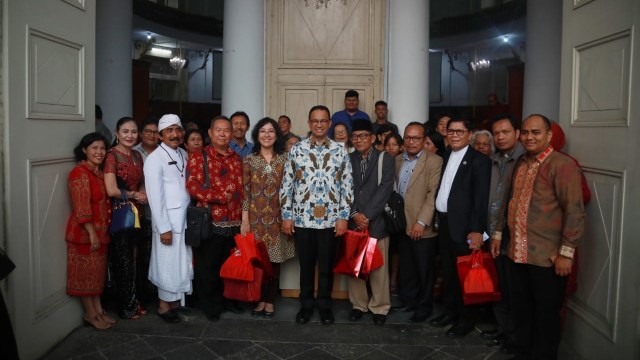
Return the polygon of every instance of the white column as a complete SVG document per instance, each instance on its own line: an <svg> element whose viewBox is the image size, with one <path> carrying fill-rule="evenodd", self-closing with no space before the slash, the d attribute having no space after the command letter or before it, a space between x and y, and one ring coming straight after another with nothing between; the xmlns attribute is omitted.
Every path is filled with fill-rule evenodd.
<svg viewBox="0 0 640 360"><path fill-rule="evenodd" d="M222 114L228 116L238 110L244 111L250 116L251 126L264 116L264 103L265 83L264 79L265 59L264 41L265 33L265 2L261 0L226 0L224 4L223 59L222 92Z"/></svg>
<svg viewBox="0 0 640 360"><path fill-rule="evenodd" d="M409 122L415 121L424 122L428 120L429 99L428 86L429 52L429 0L389 0L388 55L387 79L388 94L387 98L390 112L390 118L402 131Z"/></svg>
<svg viewBox="0 0 640 360"><path fill-rule="evenodd" d="M545 115L553 120L558 120L559 112L560 90L561 52L562 24L562 1L552 0L536 0L527 2L527 9L526 30L527 34L523 105L523 118L533 113L539 113Z"/></svg>
<svg viewBox="0 0 640 360"><path fill-rule="evenodd" d="M103 121L113 133L117 120L122 117L132 115L132 25L133 17L132 0L111 0L107 1L96 1L96 104L100 105L103 112Z"/></svg>

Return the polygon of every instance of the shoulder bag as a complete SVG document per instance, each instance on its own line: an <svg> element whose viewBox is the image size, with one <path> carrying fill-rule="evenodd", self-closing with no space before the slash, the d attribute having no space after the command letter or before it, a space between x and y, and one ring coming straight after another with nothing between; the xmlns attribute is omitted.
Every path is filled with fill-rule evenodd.
<svg viewBox="0 0 640 360"><path fill-rule="evenodd" d="M121 199L115 199L111 217L111 222L109 228L109 233L112 235L124 230L138 228L140 228L140 224L137 207L128 199L125 189L120 189L121 193Z"/></svg>
<svg viewBox="0 0 640 360"><path fill-rule="evenodd" d="M390 235L395 235L403 233L406 231L406 219L404 209L404 201L401 195L394 190L390 195L386 202L383 215L386 229ZM383 159L384 152L381 152L378 161L378 185L380 184L382 176ZM394 182L394 188L398 187Z"/></svg>
<svg viewBox="0 0 640 360"><path fill-rule="evenodd" d="M196 206L196 203L192 197L191 203L187 209L187 227L185 233L185 244L194 247L199 247L202 241L209 237L210 229L210 206L204 207L200 207ZM204 176L204 187L208 189L210 185L208 167L208 157L206 152L203 148L202 153L204 160L203 164Z"/></svg>

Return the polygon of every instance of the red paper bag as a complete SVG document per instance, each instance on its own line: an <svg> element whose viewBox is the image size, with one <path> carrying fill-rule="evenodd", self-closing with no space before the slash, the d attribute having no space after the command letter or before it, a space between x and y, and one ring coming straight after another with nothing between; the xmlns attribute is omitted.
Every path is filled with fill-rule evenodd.
<svg viewBox="0 0 640 360"><path fill-rule="evenodd" d="M489 253L484 253L479 250L475 250L471 255L457 257L457 268L460 282L463 294L463 301L465 305L499 301L502 296L498 288L498 280L494 262ZM469 285L465 284L470 273L474 275L469 280ZM482 270L479 271L478 264L482 264ZM488 278L481 273L488 275ZM487 284L490 280L491 285ZM475 256L475 262L472 260ZM474 264L477 267L473 268ZM482 278L479 281L478 277Z"/></svg>
<svg viewBox="0 0 640 360"><path fill-rule="evenodd" d="M333 272L360 278L364 280L368 280L370 272L382 266L383 264L383 259L382 255L377 247L377 239L370 237L368 230L360 232L358 231L347 230L343 239L343 246L341 250L339 259L334 267Z"/></svg>
<svg viewBox="0 0 640 360"><path fill-rule="evenodd" d="M256 248L256 241L252 232L250 232L245 235L237 234L234 238L237 246L240 250L242 257L246 263L249 263L255 259L258 259Z"/></svg>
<svg viewBox="0 0 640 360"><path fill-rule="evenodd" d="M237 247L233 249L231 254L223 264L220 270L220 277L225 279L229 279L245 281L254 281L254 275L253 266L251 262L247 262L242 255L241 251Z"/></svg>
<svg viewBox="0 0 640 360"><path fill-rule="evenodd" d="M228 299L238 300L244 302L258 302L261 298L264 270L258 267L252 267L253 277L253 281L245 281L227 278L223 279L224 285L224 289L223 296Z"/></svg>

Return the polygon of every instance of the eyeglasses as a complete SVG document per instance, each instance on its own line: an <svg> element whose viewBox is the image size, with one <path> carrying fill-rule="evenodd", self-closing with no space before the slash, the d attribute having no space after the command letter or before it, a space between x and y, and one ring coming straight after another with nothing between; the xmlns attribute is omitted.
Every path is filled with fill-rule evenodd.
<svg viewBox="0 0 640 360"><path fill-rule="evenodd" d="M353 134L351 137L351 138L353 141L360 140L367 140L365 139L369 138L370 134Z"/></svg>
<svg viewBox="0 0 640 360"><path fill-rule="evenodd" d="M312 126L323 125L321 126L326 126L331 121L327 120L309 120L309 122Z"/></svg>
<svg viewBox="0 0 640 360"><path fill-rule="evenodd" d="M143 132L146 135L157 135L158 133L158 131L156 131L148 129L144 129Z"/></svg>
<svg viewBox="0 0 640 360"><path fill-rule="evenodd" d="M269 130L260 130L259 133L261 135L272 135L276 133L276 131L271 129Z"/></svg>
<svg viewBox="0 0 640 360"><path fill-rule="evenodd" d="M404 141L407 142L419 142L423 140L425 138L423 137L416 137L406 136L405 138L404 136Z"/></svg>
<svg viewBox="0 0 640 360"><path fill-rule="evenodd" d="M465 129L447 129L447 135L454 135L461 136L465 134L465 133L469 131Z"/></svg>
<svg viewBox="0 0 640 360"><path fill-rule="evenodd" d="M491 145L490 143L478 142L474 142L474 146L477 147L482 147L482 148L486 147L490 147Z"/></svg>

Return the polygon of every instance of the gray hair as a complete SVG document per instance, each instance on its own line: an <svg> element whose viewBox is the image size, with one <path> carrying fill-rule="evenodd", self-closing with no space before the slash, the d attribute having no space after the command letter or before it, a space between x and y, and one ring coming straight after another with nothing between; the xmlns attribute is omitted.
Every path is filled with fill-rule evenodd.
<svg viewBox="0 0 640 360"><path fill-rule="evenodd" d="M470 139L470 144L473 144L478 136L483 135L487 136L489 140L490 145L492 154L495 153L495 147L492 134L489 131L485 130L474 131Z"/></svg>

